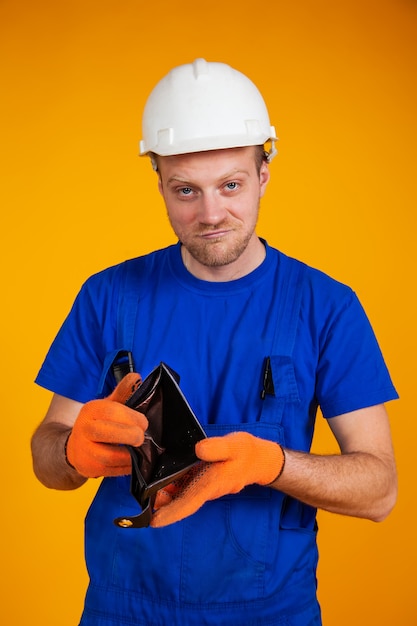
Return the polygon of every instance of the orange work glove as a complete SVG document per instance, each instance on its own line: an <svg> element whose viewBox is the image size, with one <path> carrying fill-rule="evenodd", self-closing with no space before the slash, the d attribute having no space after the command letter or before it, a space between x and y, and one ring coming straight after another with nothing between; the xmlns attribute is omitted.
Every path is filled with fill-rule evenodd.
<svg viewBox="0 0 417 626"><path fill-rule="evenodd" d="M144 440L144 433L148 426L148 420L144 415L124 405L127 400L142 382L139 374L131 373L122 379L110 396L104 399L94 400L87 403L82 407L67 441L66 448L67 462L84 477L114 476L131 474L131 458L129 452L122 444L129 444L133 446L140 446Z"/></svg>
<svg viewBox="0 0 417 626"><path fill-rule="evenodd" d="M196 444L196 455L204 462L191 469L183 478L158 492L155 503L156 511L151 522L151 527L162 527L178 521L196 512L206 501L216 499L228 494L238 493L246 486L252 484L268 485L275 481L282 472L285 460L284 452L279 444L263 439L258 438L246 432L235 432L225 436L204 439Z"/></svg>

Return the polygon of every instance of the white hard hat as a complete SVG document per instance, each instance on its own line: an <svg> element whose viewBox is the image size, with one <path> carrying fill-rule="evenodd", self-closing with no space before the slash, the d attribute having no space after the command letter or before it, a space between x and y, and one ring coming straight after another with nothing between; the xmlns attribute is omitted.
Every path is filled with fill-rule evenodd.
<svg viewBox="0 0 417 626"><path fill-rule="evenodd" d="M200 58L191 63L176 67L160 80L151 93L145 105L142 123L143 138L140 142L140 155L154 153L161 156L175 155L203 151L264 144L270 140L271 146L268 161L276 154L274 143L277 139L274 127L270 125L268 113L265 103L257 87L242 73L223 63L208 62Z"/></svg>

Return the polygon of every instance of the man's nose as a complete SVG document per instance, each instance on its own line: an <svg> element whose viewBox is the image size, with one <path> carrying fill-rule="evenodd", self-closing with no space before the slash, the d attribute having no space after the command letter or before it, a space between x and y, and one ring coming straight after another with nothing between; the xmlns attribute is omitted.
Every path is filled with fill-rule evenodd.
<svg viewBox="0 0 417 626"><path fill-rule="evenodd" d="M207 224L213 224L220 223L227 215L227 210L225 204L225 200L214 192L208 192L203 194L200 200L199 217L200 222Z"/></svg>

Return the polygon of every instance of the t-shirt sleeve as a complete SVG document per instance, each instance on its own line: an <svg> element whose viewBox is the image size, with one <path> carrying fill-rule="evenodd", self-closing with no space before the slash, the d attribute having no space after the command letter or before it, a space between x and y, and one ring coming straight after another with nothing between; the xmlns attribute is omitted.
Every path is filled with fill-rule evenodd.
<svg viewBox="0 0 417 626"><path fill-rule="evenodd" d="M98 382L101 377L105 356L116 335L116 306L115 302L118 271L114 267L89 278L79 292L69 313L50 348L35 381L39 385L53 392L74 400L85 403L97 396Z"/></svg>
<svg viewBox="0 0 417 626"><path fill-rule="evenodd" d="M341 302L328 316L322 329L320 339L320 356L317 371L317 381L316 394L324 417L330 418L341 414L393 400L398 397L373 330L366 314L359 300L354 292L347 288L345 296Z"/></svg>

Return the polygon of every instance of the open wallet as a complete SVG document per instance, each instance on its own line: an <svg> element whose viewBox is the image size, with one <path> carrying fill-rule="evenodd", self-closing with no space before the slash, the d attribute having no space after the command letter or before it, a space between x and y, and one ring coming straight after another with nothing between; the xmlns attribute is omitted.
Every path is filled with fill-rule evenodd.
<svg viewBox="0 0 417 626"><path fill-rule="evenodd" d="M115 525L125 528L141 528L149 526L152 516L153 506L157 491L185 473L199 461L195 453L195 444L207 436L179 387L179 376L162 361L146 378L125 404L131 408L146 415L149 425L145 435L144 443L140 447L127 446L131 456L132 468L130 491L143 510L139 515L119 517L114 520Z"/></svg>

